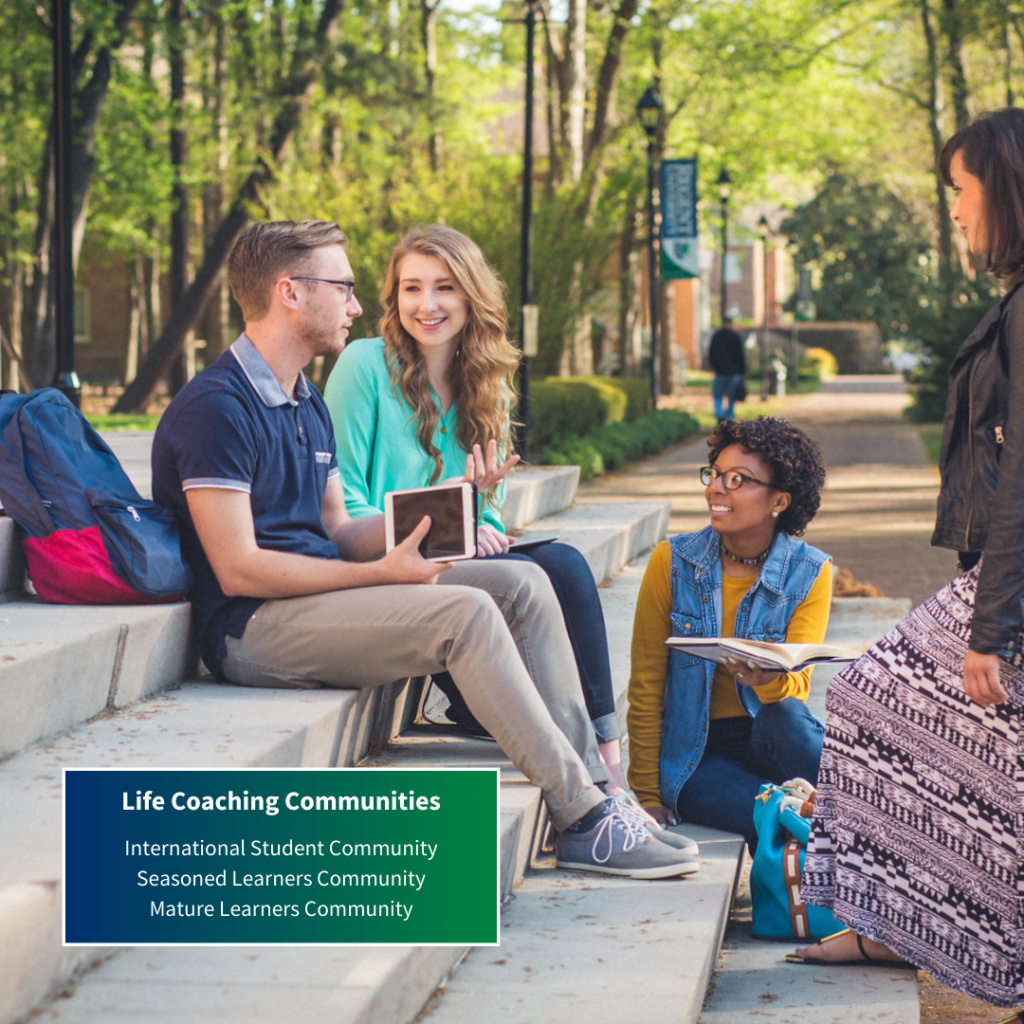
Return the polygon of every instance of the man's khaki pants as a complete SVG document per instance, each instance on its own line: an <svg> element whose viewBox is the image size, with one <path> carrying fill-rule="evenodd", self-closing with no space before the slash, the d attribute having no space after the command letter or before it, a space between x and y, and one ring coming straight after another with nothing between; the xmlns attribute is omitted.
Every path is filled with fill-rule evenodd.
<svg viewBox="0 0 1024 1024"><path fill-rule="evenodd" d="M360 688L381 685L400 678L449 670L475 717L487 728L516 767L543 790L556 829L563 829L600 803L604 796L593 783L605 778L560 608L544 571L532 564L518 561L474 560L460 563L442 574L437 585L396 585L351 589L297 598L268 600L253 614L240 640L229 637L221 670L230 681L243 685Z"/></svg>

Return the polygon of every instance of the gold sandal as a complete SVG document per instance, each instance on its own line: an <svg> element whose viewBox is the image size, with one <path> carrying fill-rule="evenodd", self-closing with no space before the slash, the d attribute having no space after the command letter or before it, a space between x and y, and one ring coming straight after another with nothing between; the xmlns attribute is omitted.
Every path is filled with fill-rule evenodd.
<svg viewBox="0 0 1024 1024"><path fill-rule="evenodd" d="M916 966L904 960L882 959L873 958L867 954L861 935L848 928L821 939L818 944L823 944L834 940L851 933L855 935L861 957L845 960L826 960L814 957L800 957L795 953L787 954L786 962L803 965L826 966L852 965L878 967L890 969L902 969L917 970ZM1001 1022L1001 1024L1014 1024L1019 1018L1012 1018L1007 1022Z"/></svg>

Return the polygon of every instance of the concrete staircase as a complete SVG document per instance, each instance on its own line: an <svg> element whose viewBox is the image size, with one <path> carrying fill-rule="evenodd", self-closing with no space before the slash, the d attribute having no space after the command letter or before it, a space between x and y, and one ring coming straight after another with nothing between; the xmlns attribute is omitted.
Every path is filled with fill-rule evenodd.
<svg viewBox="0 0 1024 1024"><path fill-rule="evenodd" d="M552 870L538 850L546 822L538 790L515 772L493 744L443 735L415 723L422 699L422 680L408 680L370 691L257 690L220 685L201 677L189 637L189 607L183 604L144 608L69 608L43 605L24 592L24 569L12 522L0 517L0 1024L10 1024L41 1012L69 1022L164 1020L273 1022L296 1019L412 1022L467 951L448 947L219 948L161 947L122 949L61 947L61 770L65 767L168 767L347 766L370 762L387 746L389 764L502 763L502 892L509 898L533 864L545 869L527 876L549 894L528 898L558 904L570 890L591 901L607 890L610 910L595 910L601 928L612 927L622 913L634 918L645 901L654 924L670 905L673 929L657 933L659 942L679 939L679 928L693 933L695 968L691 1001L698 1009L714 961L739 866L740 846L734 839L712 842L706 868L695 881L611 884ZM600 581L610 634L618 703L624 709L632 612L642 571L642 557L665 533L669 506L662 502L574 503L578 472L563 468L520 470L510 483L506 517L510 528L525 534L556 535L580 548ZM148 434L109 438L140 490L148 494ZM502 950L483 950L489 960L522 956L515 914L522 899L505 915ZM566 907L549 921L552 927L572 928L579 914ZM634 993L635 982L622 974L611 987ZM605 940L588 925L584 938ZM510 995L509 1013L521 997Z"/></svg>
<svg viewBox="0 0 1024 1024"><path fill-rule="evenodd" d="M275 1024L301 1019L356 1024L405 1024L429 1016L432 1024L619 1021L637 1012L653 1023L698 1024L743 864L743 847L735 836L686 827L701 843L702 872L684 880L633 882L559 872L541 846L547 822L539 792L511 767L494 744L446 735L417 722L423 683L415 679L368 691L258 690L219 685L201 677L190 645L188 605L153 608L61 608L41 605L24 594L24 567L11 523L0 517L0 1024L47 1018L77 1024L160 1022ZM142 947L115 949L62 947L61 774L62 767L166 767L347 766L380 762L385 748L389 766L501 764L502 915L501 948L397 947ZM648 552L667 529L667 502L576 502L577 471L571 469L520 469L510 483L507 516L510 527L525 534L556 535L580 548L600 581L619 711L624 723L633 610ZM830 640L864 648L905 611L906 602L839 601L834 605ZM727 957L715 992L730 1003L730 1017L756 1014L764 995L733 989L732 976L773 985L785 948L757 949L758 962ZM863 979L865 1017L854 1016L855 987L846 986L835 1020L870 1019L916 1024L916 989L904 974L905 999L889 1016L873 1016L884 981ZM149 435L114 435L110 441L142 493L149 493ZM773 1019L788 1024L792 1007L820 1002L821 985L839 980L804 971L796 994L772 1002ZM826 675L820 668L814 691L819 716Z"/></svg>

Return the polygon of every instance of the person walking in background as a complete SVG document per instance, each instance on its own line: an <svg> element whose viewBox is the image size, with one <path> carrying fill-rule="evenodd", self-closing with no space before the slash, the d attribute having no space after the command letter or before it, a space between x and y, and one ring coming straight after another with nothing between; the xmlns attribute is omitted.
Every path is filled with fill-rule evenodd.
<svg viewBox="0 0 1024 1024"><path fill-rule="evenodd" d="M803 777L813 784L817 775L824 728L806 707L811 671L779 675L738 660L720 665L664 645L668 637L739 637L773 642L820 643L824 639L831 606L832 582L831 559L823 552L797 539L819 508L825 472L819 447L798 429L779 419L761 417L751 421L723 421L708 440L709 465L700 471L711 524L699 532L674 536L654 550L644 575L635 614L628 714L629 778L642 804L657 820L692 822L739 833L756 849L753 809L761 784Z"/></svg>
<svg viewBox="0 0 1024 1024"><path fill-rule="evenodd" d="M732 317L724 316L722 327L712 335L708 353L709 364L714 374L712 389L715 413L718 421L735 419L735 405L737 392L744 379L746 364L742 338L732 327Z"/></svg>
<svg viewBox="0 0 1024 1024"><path fill-rule="evenodd" d="M949 986L996 1006L1019 1007L1024 1001L1024 936L1021 907L1024 866L1024 643L1024 110L1008 109L982 116L949 139L940 156L941 175L957 195L951 213L971 252L983 258L1006 292L962 345L951 365L940 462L941 483L933 545L959 551L961 574L916 609L864 655L832 680L827 695L827 734L801 896L806 902L828 907L849 929L788 957L803 964L901 960L924 969Z"/></svg>

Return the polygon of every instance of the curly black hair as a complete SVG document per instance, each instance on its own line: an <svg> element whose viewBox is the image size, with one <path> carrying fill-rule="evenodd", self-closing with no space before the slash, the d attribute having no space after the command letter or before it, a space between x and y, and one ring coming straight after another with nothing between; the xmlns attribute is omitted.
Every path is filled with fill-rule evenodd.
<svg viewBox="0 0 1024 1024"><path fill-rule="evenodd" d="M800 536L819 509L826 474L823 457L818 445L802 431L783 420L762 416L754 420L721 422L707 441L709 465L713 465L721 452L732 445L738 445L747 452L761 458L771 469L771 484L774 489L791 494L791 503L780 515L775 527L793 536Z"/></svg>

